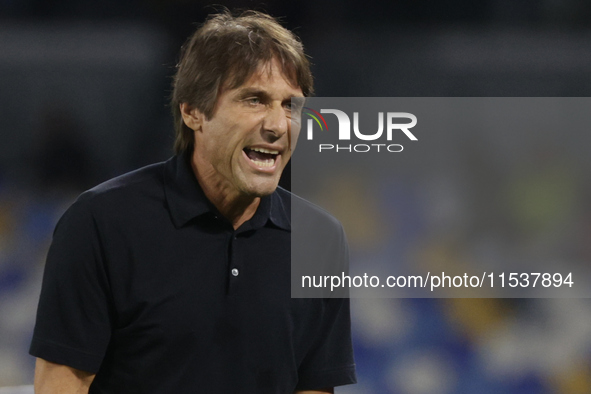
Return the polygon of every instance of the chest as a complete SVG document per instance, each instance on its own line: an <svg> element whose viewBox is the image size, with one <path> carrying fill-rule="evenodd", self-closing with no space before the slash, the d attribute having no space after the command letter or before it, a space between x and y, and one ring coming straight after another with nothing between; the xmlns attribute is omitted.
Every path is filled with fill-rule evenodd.
<svg viewBox="0 0 591 394"><path fill-rule="evenodd" d="M303 320L301 302L290 298L290 233L275 228L240 233L210 227L206 230L195 225L177 229L164 225L155 227L134 229L133 237L122 233L109 241L114 244L109 249L117 252L106 256L112 293L116 327L122 335L140 335L149 333L151 337L181 337L189 334L207 341L225 340L242 335L253 339L271 332L293 332L298 330L294 325Z"/></svg>

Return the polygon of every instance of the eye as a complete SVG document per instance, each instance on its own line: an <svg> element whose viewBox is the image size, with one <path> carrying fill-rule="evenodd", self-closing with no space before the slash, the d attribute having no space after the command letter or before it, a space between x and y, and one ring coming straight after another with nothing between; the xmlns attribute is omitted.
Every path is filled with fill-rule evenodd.
<svg viewBox="0 0 591 394"><path fill-rule="evenodd" d="M248 104L254 106L261 104L261 99L258 97L250 97L243 100Z"/></svg>

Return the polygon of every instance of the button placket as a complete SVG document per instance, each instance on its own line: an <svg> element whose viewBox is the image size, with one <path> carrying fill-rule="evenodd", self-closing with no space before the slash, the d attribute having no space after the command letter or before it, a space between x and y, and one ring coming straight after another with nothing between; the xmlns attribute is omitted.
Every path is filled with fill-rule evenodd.
<svg viewBox="0 0 591 394"><path fill-rule="evenodd" d="M237 243L237 236L234 232L230 237L230 246L231 244L230 253L229 265L230 273L229 271L230 277L230 283L231 283L238 279L240 274L240 265L239 256L236 249Z"/></svg>

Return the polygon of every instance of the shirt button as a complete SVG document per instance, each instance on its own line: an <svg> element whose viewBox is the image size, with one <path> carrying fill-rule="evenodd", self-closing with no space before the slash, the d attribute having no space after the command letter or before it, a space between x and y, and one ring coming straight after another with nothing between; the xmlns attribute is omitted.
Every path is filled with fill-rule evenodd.
<svg viewBox="0 0 591 394"><path fill-rule="evenodd" d="M231 271L232 275L236 277L237 275L238 277L239 273L238 269L234 268Z"/></svg>

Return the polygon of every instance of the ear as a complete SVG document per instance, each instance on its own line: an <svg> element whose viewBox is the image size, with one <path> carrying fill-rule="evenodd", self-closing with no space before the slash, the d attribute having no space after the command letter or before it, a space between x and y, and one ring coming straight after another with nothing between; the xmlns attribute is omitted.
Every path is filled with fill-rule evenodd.
<svg viewBox="0 0 591 394"><path fill-rule="evenodd" d="M204 115L196 108L192 107L187 103L180 103L180 110L184 123L191 129L195 131L200 131L201 129L204 118Z"/></svg>

